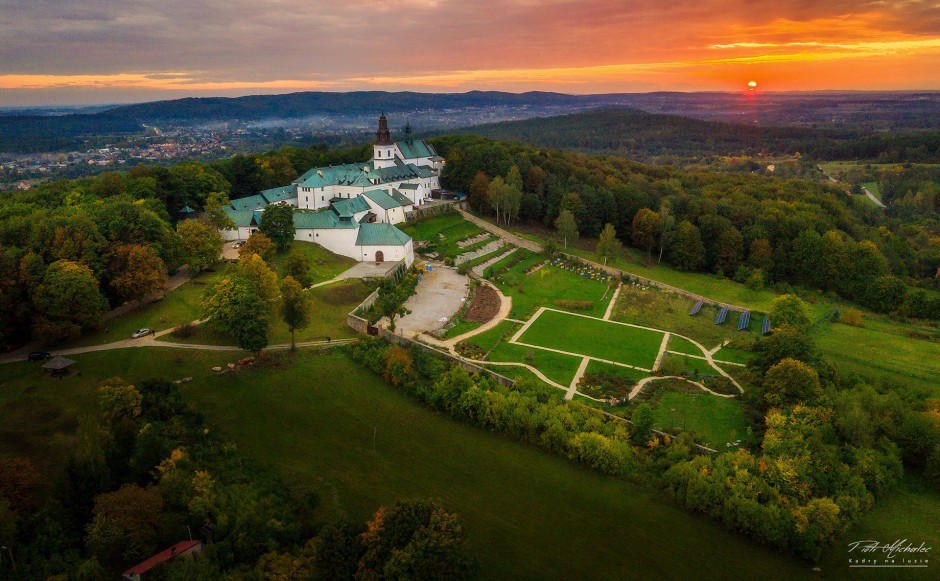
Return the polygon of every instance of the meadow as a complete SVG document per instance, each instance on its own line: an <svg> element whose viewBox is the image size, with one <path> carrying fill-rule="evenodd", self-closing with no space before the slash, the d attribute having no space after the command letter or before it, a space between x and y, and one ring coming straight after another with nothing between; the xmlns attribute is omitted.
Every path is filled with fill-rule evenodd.
<svg viewBox="0 0 940 581"><path fill-rule="evenodd" d="M2 367L0 401L6 418L14 414L17 423L4 423L1 454L24 453L19 446L8 445L12 434L36 444L27 452L42 455L54 448L59 458L73 445L79 415L95 412L94 387L104 378L118 375L132 382L153 376L175 378L186 375L194 379L182 386L185 398L206 416L211 429L233 441L242 453L276 471L289 487L314 485L320 495L323 520L342 517L363 522L379 506L401 498L437 497L460 515L474 553L481 557L481 578L539 578L759 577L769 571L792 578L810 577L810 566L769 551L704 519L686 514L637 484L598 475L565 460L429 411L340 354L284 353L277 367L216 375L208 368L228 361L232 355L198 351L132 349L121 353L92 353L75 356L83 375L59 381L43 378L38 366L23 362ZM32 422L27 419L56 400L58 420Z"/></svg>

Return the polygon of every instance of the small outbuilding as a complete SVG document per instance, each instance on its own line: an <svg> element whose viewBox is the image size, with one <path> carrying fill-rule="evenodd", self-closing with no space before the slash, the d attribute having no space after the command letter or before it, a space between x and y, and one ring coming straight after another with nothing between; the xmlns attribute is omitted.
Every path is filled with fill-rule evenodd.
<svg viewBox="0 0 940 581"><path fill-rule="evenodd" d="M76 361L66 358L58 354L42 366L44 370L48 371L52 377L62 377L69 374L69 367L75 364Z"/></svg>
<svg viewBox="0 0 940 581"><path fill-rule="evenodd" d="M129 569L123 573L122 579L126 581L142 581L150 570L162 563L176 559L190 559L202 553L203 547L202 543L197 540L180 542L142 562Z"/></svg>

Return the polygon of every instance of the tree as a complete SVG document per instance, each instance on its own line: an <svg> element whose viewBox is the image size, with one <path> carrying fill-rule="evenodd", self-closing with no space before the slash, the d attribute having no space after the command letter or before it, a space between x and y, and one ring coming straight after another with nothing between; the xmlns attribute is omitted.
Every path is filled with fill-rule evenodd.
<svg viewBox="0 0 940 581"><path fill-rule="evenodd" d="M634 244L647 249L648 258L648 262L651 262L651 250L656 240L656 234L661 226L660 214L648 208L641 208L635 215L632 224L632 239Z"/></svg>
<svg viewBox="0 0 940 581"><path fill-rule="evenodd" d="M679 224L669 250L669 256L672 263L678 268L682 270L695 271L705 263L705 249L698 228L685 219Z"/></svg>
<svg viewBox="0 0 940 581"><path fill-rule="evenodd" d="M811 337L799 329L787 324L775 328L772 334L760 340L755 347L756 355L752 363L753 368L762 373L780 361L788 358L795 359L808 363L816 362L817 356L816 349Z"/></svg>
<svg viewBox="0 0 940 581"><path fill-rule="evenodd" d="M633 422L631 433L631 439L635 444L644 445L649 441L654 420L653 416L652 409L649 405L644 403L639 405L634 411L631 418Z"/></svg>
<svg viewBox="0 0 940 581"><path fill-rule="evenodd" d="M207 295L202 304L204 316L210 319L210 324L234 337L239 347L248 351L258 352L267 346L269 321L271 302L260 295L258 285L250 280L236 275L223 278ZM260 257L252 254L259 262Z"/></svg>
<svg viewBox="0 0 940 581"><path fill-rule="evenodd" d="M9 500L11 509L25 515L31 514L41 507L43 493L48 484L42 475L28 458L18 457L0 459L0 499Z"/></svg>
<svg viewBox="0 0 940 581"><path fill-rule="evenodd" d="M486 200L489 206L493 208L496 216L496 221L499 222L500 216L500 208L502 204L504 195L504 191L506 184L503 178L498 176L491 180L487 188L487 193Z"/></svg>
<svg viewBox="0 0 940 581"><path fill-rule="evenodd" d="M98 495L94 502L94 519L86 528L87 533L86 542L91 552L103 562L113 564L136 559L149 555L154 549L153 545L163 508L163 502L160 490L156 487L141 488L135 484L125 484L119 490Z"/></svg>
<svg viewBox="0 0 940 581"><path fill-rule="evenodd" d="M759 238L753 240L750 246L748 257L748 261L750 265L767 273L773 271L773 249L769 241L763 238Z"/></svg>
<svg viewBox="0 0 940 581"><path fill-rule="evenodd" d="M240 278L250 283L261 300L265 303L269 305L269 309L273 307L273 303L277 298L279 293L277 281L277 275L264 261L261 257L256 254L241 257L235 274Z"/></svg>
<svg viewBox="0 0 940 581"><path fill-rule="evenodd" d="M97 281L90 268L83 264L65 260L59 260L50 265L33 296L33 303L38 312L34 325L34 336L54 342L76 337L83 331L96 328L107 305L99 290Z"/></svg>
<svg viewBox="0 0 940 581"><path fill-rule="evenodd" d="M802 362L794 359L786 358L770 368L764 376L762 388L764 399L769 406L782 406L800 403L812 405L821 396L822 392L817 371Z"/></svg>
<svg viewBox="0 0 940 581"><path fill-rule="evenodd" d="M310 324L309 301L301 286L294 277L288 276L281 283L281 291L282 305L281 312L283 320L287 325L291 334L291 351L295 350L295 330L305 328Z"/></svg>
<svg viewBox="0 0 940 581"><path fill-rule="evenodd" d="M743 244L743 237L737 228L732 227L722 231L718 237L718 265L724 275L731 276L735 271L740 263L744 249Z"/></svg>
<svg viewBox="0 0 940 581"><path fill-rule="evenodd" d="M775 327L779 327L783 325L789 325L798 329L805 333L809 332L813 324L808 312L806 305L797 295L787 294L774 299L771 305L771 309L769 315L772 323Z"/></svg>
<svg viewBox="0 0 940 581"><path fill-rule="evenodd" d="M578 226L576 221L572 212L568 210L562 210L555 222L555 226L564 241L564 246L566 249L569 241L569 239L572 243L577 241L578 237Z"/></svg>
<svg viewBox="0 0 940 581"><path fill-rule="evenodd" d="M326 525L320 532L316 539L316 548L314 560L314 569L321 579L353 579L365 550L361 539L362 529L344 521L339 523Z"/></svg>
<svg viewBox="0 0 940 581"><path fill-rule="evenodd" d="M194 220L190 219L180 222L177 227L177 232L180 238L183 253L191 271L197 273L214 264L219 260L222 251L223 243L222 235L208 221Z"/></svg>
<svg viewBox="0 0 940 581"><path fill-rule="evenodd" d="M140 300L165 288L168 281L165 265L155 251L148 247L135 244L119 246L115 252L111 267L114 274L111 285L123 301Z"/></svg>
<svg viewBox="0 0 940 581"><path fill-rule="evenodd" d="M865 304L870 308L878 312L887 313L900 309L904 300L907 291L907 287L903 281L894 276L883 276L872 281L864 299Z"/></svg>
<svg viewBox="0 0 940 581"><path fill-rule="evenodd" d="M211 192L206 199L204 206L204 212L206 220L214 227L218 230L231 230L236 228L234 221L224 209L232 207L228 196L225 192Z"/></svg>
<svg viewBox="0 0 940 581"><path fill-rule="evenodd" d="M127 383L120 378L114 377L103 382L98 389L99 407L108 423L113 423L123 419L135 420L141 413L141 405L143 398L135 386Z"/></svg>
<svg viewBox="0 0 940 581"><path fill-rule="evenodd" d="M313 281L310 271L311 265L307 256L296 250L294 250L289 253L284 262L284 275L293 277L304 288L309 287Z"/></svg>
<svg viewBox="0 0 940 581"><path fill-rule="evenodd" d="M293 219L293 207L285 203L279 203L266 206L262 213L260 227L260 231L268 237L274 244L278 252L285 252L290 248L295 236L295 229Z"/></svg>
<svg viewBox="0 0 940 581"><path fill-rule="evenodd" d="M472 208L485 214L489 209L487 200L490 177L482 171L477 171L473 179L470 184L468 192L468 203Z"/></svg>
<svg viewBox="0 0 940 581"><path fill-rule="evenodd" d="M600 235L596 248L596 253L598 257L603 257L604 261L605 266L609 258L619 253L621 249L621 244L616 235L616 232L612 224L606 223Z"/></svg>
<svg viewBox="0 0 940 581"><path fill-rule="evenodd" d="M275 249L273 242L267 236L260 232L253 232L247 241L239 250L239 256L243 257L255 254L259 256L266 261L270 259Z"/></svg>

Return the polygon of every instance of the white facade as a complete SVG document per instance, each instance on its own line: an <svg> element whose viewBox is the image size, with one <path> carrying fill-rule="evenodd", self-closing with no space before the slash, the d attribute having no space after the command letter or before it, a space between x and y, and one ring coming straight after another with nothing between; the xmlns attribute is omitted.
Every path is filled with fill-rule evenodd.
<svg viewBox="0 0 940 581"><path fill-rule="evenodd" d="M358 246L359 254L356 258L363 262L380 262L377 259L377 253L382 252L381 260L385 262L395 262L404 259L406 266L410 267L414 260L413 242L410 239L404 246Z"/></svg>

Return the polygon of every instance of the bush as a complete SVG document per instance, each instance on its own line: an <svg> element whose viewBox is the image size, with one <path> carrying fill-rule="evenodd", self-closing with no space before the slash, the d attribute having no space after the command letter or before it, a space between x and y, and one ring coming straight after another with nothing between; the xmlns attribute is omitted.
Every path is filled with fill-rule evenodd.
<svg viewBox="0 0 940 581"><path fill-rule="evenodd" d="M576 300L562 299L554 301L554 304L562 308L573 310L590 310L593 306L593 301L585 300Z"/></svg>
<svg viewBox="0 0 940 581"><path fill-rule="evenodd" d="M843 324L861 327L862 325L862 313L858 309L852 308L847 308L839 313L838 321Z"/></svg>

